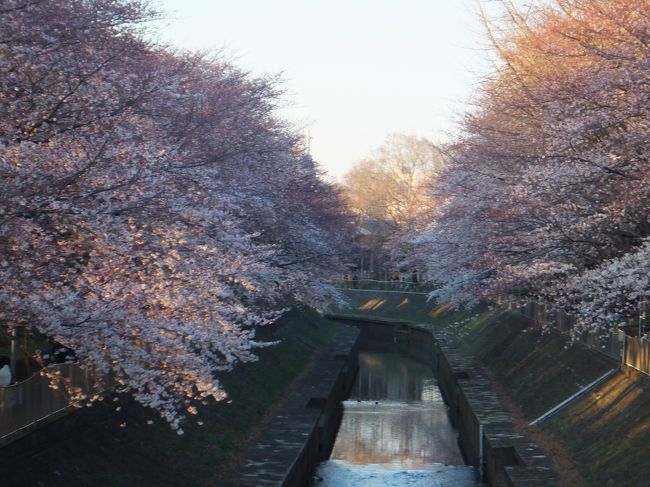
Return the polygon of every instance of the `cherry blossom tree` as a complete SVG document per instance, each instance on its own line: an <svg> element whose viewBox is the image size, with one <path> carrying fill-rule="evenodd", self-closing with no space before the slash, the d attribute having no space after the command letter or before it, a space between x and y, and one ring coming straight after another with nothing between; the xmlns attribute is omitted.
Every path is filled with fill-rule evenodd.
<svg viewBox="0 0 650 487"><path fill-rule="evenodd" d="M649 93L647 75L650 60L648 53L650 4L645 0L558 0L518 10L509 2L502 2L506 20L487 24L495 56L495 73L485 80L475 108L463 122L463 135L450 147L451 158L433 192L444 202L432 224L419 238L422 259L427 260L430 272L441 286L438 295L461 301L479 297L492 297L505 292L517 292L562 301L564 296L575 296L577 276L595 280L601 269L615 269L615 262L639 259L644 253L639 250L648 234L648 153L647 149ZM592 298L579 299L588 310Z"/></svg>
<svg viewBox="0 0 650 487"><path fill-rule="evenodd" d="M142 404L153 407L179 432L184 409L194 413L193 399L226 396L214 373L231 370L237 362L255 360L255 348L267 345L255 340L255 328L273 321L287 304L298 301L315 303L337 292L321 283L341 270L348 243L349 222L339 193L323 181L313 160L302 150L300 138L273 114L279 93L275 78L255 78L230 64L193 53L176 53L143 41L142 26L156 15L139 1L6 0L0 9L0 198L0 319L5 323L35 327L71 349L89 365L115 378L118 391L131 393Z"/></svg>
<svg viewBox="0 0 650 487"><path fill-rule="evenodd" d="M557 298L558 304L576 316L576 331L597 330L605 335L630 318L644 314L650 291L650 256L650 240L645 238L642 245L619 257L604 262L598 267L570 277L567 283L563 285Z"/></svg>

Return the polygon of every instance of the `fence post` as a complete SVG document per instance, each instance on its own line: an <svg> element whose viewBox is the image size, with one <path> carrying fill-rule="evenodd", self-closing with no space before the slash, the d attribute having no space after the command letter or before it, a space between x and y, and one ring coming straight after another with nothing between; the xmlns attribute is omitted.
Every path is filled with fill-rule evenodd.
<svg viewBox="0 0 650 487"><path fill-rule="evenodd" d="M11 374L10 383L11 384L15 383L17 379L17 362L19 334L19 327L14 325L10 328L11 334L10 357L10 370Z"/></svg>

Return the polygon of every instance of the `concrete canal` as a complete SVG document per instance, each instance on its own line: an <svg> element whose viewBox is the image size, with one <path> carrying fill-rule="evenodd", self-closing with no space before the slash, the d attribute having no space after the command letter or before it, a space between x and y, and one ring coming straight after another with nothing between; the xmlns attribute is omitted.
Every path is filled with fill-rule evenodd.
<svg viewBox="0 0 650 487"><path fill-rule="evenodd" d="M359 367L357 379L349 399L344 401L342 422L329 460L320 464L314 476L313 486L336 487L386 487L417 486L440 487L446 486L469 487L481 486L476 468L466 465L458 445L458 436L451 424L448 412L430 365L416 359L418 352L412 345L401 344L395 337L370 336L362 331L360 340Z"/></svg>

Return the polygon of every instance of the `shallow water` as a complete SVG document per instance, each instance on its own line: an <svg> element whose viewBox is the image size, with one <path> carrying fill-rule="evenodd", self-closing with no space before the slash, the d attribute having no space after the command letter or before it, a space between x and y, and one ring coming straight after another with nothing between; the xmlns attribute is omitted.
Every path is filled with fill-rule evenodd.
<svg viewBox="0 0 650 487"><path fill-rule="evenodd" d="M463 465L431 465L427 470L394 470L386 469L384 465L351 465L344 461L338 460L330 460L319 466L313 486L332 487L479 487L484 485L475 480L476 475L473 468Z"/></svg>
<svg viewBox="0 0 650 487"><path fill-rule="evenodd" d="M465 465L457 443L457 436L450 423L447 410L430 368L401 355L388 353L359 352L359 374L350 400L345 402L342 422L330 459L319 466L314 478L313 486L336 487L378 486L387 487L417 486L442 487L469 487L480 486L475 469Z"/></svg>

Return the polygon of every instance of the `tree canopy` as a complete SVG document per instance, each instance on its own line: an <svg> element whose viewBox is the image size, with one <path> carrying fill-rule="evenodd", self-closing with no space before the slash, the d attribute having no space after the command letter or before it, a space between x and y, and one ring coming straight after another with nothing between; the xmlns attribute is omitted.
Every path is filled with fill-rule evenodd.
<svg viewBox="0 0 650 487"><path fill-rule="evenodd" d="M0 317L5 324L32 326L70 348L99 370L112 373L120 391L131 392L140 403L155 408L179 431L183 408L193 412L192 399L225 396L214 372L230 370L236 362L255 360L255 327L274 321L287 302L316 302L336 292L321 282L340 273L349 238L349 219L337 190L323 181L318 168L293 130L273 114L280 93L277 79L251 76L229 63L203 55L171 51L144 41L143 26L156 15L141 1L6 0L0 9Z"/></svg>
<svg viewBox="0 0 650 487"><path fill-rule="evenodd" d="M632 312L638 299L648 293L647 279L643 277L650 233L649 212L649 139L650 73L650 3L646 0L553 0L520 10L503 0L504 19L486 23L496 60L494 73L483 82L475 109L464 118L461 136L447 148L449 163L436 179L433 194L443 202L430 226L417 237L419 259L426 263L431 278L441 286L436 295L442 299L458 303L512 292L545 298L576 312L581 318L581 326L606 327Z"/></svg>

